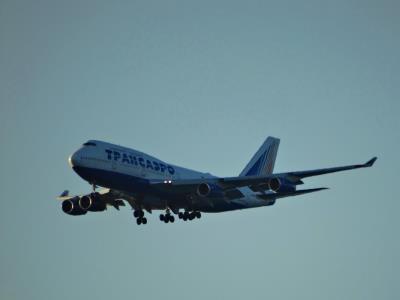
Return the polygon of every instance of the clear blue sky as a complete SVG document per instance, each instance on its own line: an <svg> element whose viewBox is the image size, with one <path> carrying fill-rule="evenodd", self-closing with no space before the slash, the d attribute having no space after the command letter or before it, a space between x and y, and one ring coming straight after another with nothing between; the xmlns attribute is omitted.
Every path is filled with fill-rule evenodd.
<svg viewBox="0 0 400 300"><path fill-rule="evenodd" d="M0 214L0 299L8 299L224 299L400 299L399 275L400 263L399 219L400 91L400 5L397 1L39 1L2 0L0 4L0 177L2 208ZM282 138L275 171L299 170L363 162L376 155L380 158L373 168L308 179L306 187L329 186L328 191L282 200L272 207L204 216L200 221L163 225L157 215L150 217L148 226L137 226L129 209L71 217L63 214L55 197L65 189L86 194L91 188L68 167L67 157L87 139L101 139L141 150L173 163L223 176L232 176L239 173L268 134Z"/></svg>

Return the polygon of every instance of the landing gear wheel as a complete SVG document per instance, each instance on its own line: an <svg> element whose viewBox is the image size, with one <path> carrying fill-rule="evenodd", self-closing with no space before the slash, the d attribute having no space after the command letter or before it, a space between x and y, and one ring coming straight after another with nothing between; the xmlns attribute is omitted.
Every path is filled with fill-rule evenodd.
<svg viewBox="0 0 400 300"><path fill-rule="evenodd" d="M201 218L201 214L198 210L195 214L196 216L196 218L200 219Z"/></svg>
<svg viewBox="0 0 400 300"><path fill-rule="evenodd" d="M184 215L182 212L179 212L178 215L179 219L182 219Z"/></svg>
<svg viewBox="0 0 400 300"><path fill-rule="evenodd" d="M170 215L169 217L169 221L172 223L174 223L175 219L174 216Z"/></svg>
<svg viewBox="0 0 400 300"><path fill-rule="evenodd" d="M143 217L141 220L142 224L147 224L147 218Z"/></svg>
<svg viewBox="0 0 400 300"><path fill-rule="evenodd" d="M162 214L161 213L159 217L160 221L164 221L165 220L165 216Z"/></svg>
<svg viewBox="0 0 400 300"><path fill-rule="evenodd" d="M169 220L166 216L164 219L165 224L166 223L170 222L169 221Z"/></svg>
<svg viewBox="0 0 400 300"><path fill-rule="evenodd" d="M141 225L142 223L142 219L141 218L137 218L136 223L137 221L137 225Z"/></svg>
<svg viewBox="0 0 400 300"><path fill-rule="evenodd" d="M189 220L192 221L195 217L194 213L190 213L189 216Z"/></svg>

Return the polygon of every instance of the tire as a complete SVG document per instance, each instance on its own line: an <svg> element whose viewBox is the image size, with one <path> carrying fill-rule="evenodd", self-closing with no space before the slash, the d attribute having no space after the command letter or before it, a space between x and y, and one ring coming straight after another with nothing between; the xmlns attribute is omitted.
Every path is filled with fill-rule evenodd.
<svg viewBox="0 0 400 300"><path fill-rule="evenodd" d="M201 214L198 210L196 213L196 218L200 219L201 218Z"/></svg>
<svg viewBox="0 0 400 300"><path fill-rule="evenodd" d="M142 218L142 224L147 224L147 218L143 217L145 218Z"/></svg>
<svg viewBox="0 0 400 300"><path fill-rule="evenodd" d="M189 216L189 219L190 221L194 219L195 217L195 216L192 212Z"/></svg>
<svg viewBox="0 0 400 300"><path fill-rule="evenodd" d="M172 223L174 223L175 219L174 216L171 215L169 218L169 221Z"/></svg>
<svg viewBox="0 0 400 300"><path fill-rule="evenodd" d="M164 221L165 219L164 215L162 214L161 213L159 217L160 221Z"/></svg>
<svg viewBox="0 0 400 300"><path fill-rule="evenodd" d="M137 221L137 225L141 225L142 221L142 219L141 218L137 218L136 223Z"/></svg>
<svg viewBox="0 0 400 300"><path fill-rule="evenodd" d="M137 218L139 217L139 213L136 209L133 213L133 215L136 219Z"/></svg>
<svg viewBox="0 0 400 300"><path fill-rule="evenodd" d="M183 217L183 213L181 212L180 211L178 215L179 219L182 219Z"/></svg>

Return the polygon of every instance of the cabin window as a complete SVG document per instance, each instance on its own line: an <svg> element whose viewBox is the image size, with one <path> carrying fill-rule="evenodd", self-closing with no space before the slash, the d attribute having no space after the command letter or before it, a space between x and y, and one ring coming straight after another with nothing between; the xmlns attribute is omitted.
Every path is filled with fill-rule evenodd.
<svg viewBox="0 0 400 300"><path fill-rule="evenodd" d="M84 146L96 146L96 144L92 142L87 142L82 145Z"/></svg>

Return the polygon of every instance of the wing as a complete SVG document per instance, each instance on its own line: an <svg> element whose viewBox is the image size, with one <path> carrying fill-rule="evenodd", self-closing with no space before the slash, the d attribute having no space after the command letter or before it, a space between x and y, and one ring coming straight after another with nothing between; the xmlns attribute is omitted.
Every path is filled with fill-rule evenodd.
<svg viewBox="0 0 400 300"><path fill-rule="evenodd" d="M350 165L338 167L301 171L273 174L266 176L244 176L234 177L194 179L189 180L161 181L155 181L150 183L152 187L162 192L174 194L195 193L201 184L206 184L210 186L216 186L221 190L225 191L247 186L255 190L260 190L258 191L269 189L269 184L272 179L276 179L283 180L292 185L303 184L302 179L308 177L348 170L362 168L371 167L378 158L375 157L363 164Z"/></svg>
<svg viewBox="0 0 400 300"><path fill-rule="evenodd" d="M238 177L226 178L221 178L220 181L226 186L235 186L235 187L256 185L264 183L273 178L281 178L294 185L303 183L301 179L308 177L320 175L342 171L361 168L371 167L377 159L377 157L375 157L363 164L350 165L338 167L331 168L315 169L316 170L299 171L283 173L273 174L269 176Z"/></svg>
<svg viewBox="0 0 400 300"><path fill-rule="evenodd" d="M301 179L303 178L320 175L331 173L348 170L362 168L370 167L374 164L378 157L374 157L367 162L363 164L352 165L337 167L312 170L304 171L300 171L287 173L289 177L293 177Z"/></svg>

